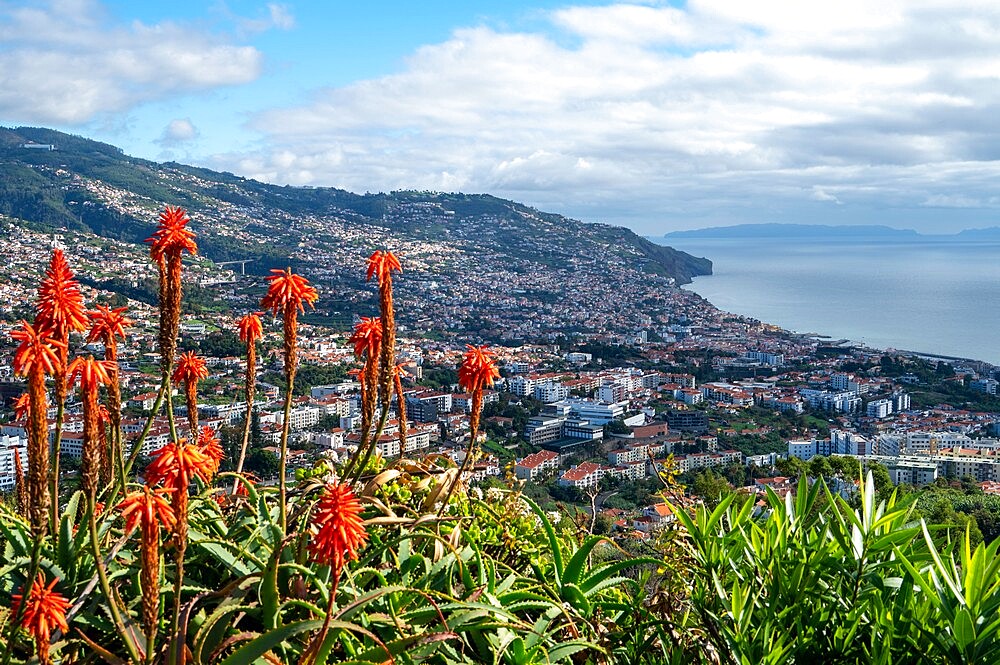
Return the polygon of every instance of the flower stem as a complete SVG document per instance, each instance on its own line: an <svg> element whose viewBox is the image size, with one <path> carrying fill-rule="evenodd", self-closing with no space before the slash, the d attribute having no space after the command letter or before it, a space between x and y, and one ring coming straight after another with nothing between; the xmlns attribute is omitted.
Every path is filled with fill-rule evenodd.
<svg viewBox="0 0 1000 665"><path fill-rule="evenodd" d="M50 505L50 533L57 538L58 530L59 503L59 483L60 461L61 439L63 427L63 419L65 407L65 398L60 396L57 388L57 410L49 472L49 491L51 496ZM55 381L65 381L65 377L61 378L57 376Z"/></svg>
<svg viewBox="0 0 1000 665"><path fill-rule="evenodd" d="M286 391L284 407L284 416L280 448L280 469L279 473L280 503L280 525L282 533L286 533L287 519L287 493L286 470L287 447L290 430L290 416L292 397L294 385L294 371L286 371Z"/></svg>
<svg viewBox="0 0 1000 665"><path fill-rule="evenodd" d="M134 663L142 662L140 656L132 638L122 619L116 599L112 593L106 570L101 555L98 531L96 521L96 504L95 497L92 492L88 497L88 518L92 550L102 590L104 593L113 622L120 633L131 658Z"/></svg>

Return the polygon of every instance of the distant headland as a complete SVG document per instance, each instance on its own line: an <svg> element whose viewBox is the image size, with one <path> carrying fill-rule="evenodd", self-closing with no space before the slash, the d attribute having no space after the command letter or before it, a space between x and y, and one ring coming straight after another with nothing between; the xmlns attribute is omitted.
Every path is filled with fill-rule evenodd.
<svg viewBox="0 0 1000 665"><path fill-rule="evenodd" d="M912 229L899 229L882 225L825 225L770 223L768 224L743 224L670 232L661 237L672 239L698 238L711 239L749 239L754 238L767 239L772 238L779 239L880 239L902 241L1000 241L1000 226L964 230L954 234L922 234Z"/></svg>

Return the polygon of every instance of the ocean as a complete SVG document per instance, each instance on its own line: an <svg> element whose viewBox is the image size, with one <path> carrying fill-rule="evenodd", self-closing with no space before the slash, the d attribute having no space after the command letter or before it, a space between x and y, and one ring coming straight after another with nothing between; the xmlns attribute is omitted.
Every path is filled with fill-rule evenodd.
<svg viewBox="0 0 1000 665"><path fill-rule="evenodd" d="M687 287L721 309L757 318L793 331L844 338L878 348L888 348L976 359L1000 365L1000 242L969 242L929 239L907 241L858 239L719 239L651 237L652 241L712 260L714 275L695 278Z"/></svg>

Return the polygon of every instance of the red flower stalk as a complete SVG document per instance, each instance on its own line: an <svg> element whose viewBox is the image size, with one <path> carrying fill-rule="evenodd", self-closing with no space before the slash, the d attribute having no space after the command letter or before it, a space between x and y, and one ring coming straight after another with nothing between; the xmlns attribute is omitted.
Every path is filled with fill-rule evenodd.
<svg viewBox="0 0 1000 665"><path fill-rule="evenodd" d="M186 439L182 439L177 443L169 443L153 453L153 459L147 467L145 474L146 481L150 486L159 485L176 490L178 494L186 495L190 484L196 476L208 484L214 474L212 461L196 444L188 443ZM179 519L185 516L183 512L174 510Z"/></svg>
<svg viewBox="0 0 1000 665"><path fill-rule="evenodd" d="M361 393L361 411L362 419L361 428L364 438L370 433L374 417L377 401L377 383L379 352L381 347L382 329L380 317L361 317L348 341L354 346L354 352L357 358L365 357L365 362L360 373Z"/></svg>
<svg viewBox="0 0 1000 665"><path fill-rule="evenodd" d="M61 250L57 249L53 251L49 266L38 290L37 309L37 322L51 328L61 337L72 331L82 331L87 329L87 319L79 286Z"/></svg>
<svg viewBox="0 0 1000 665"><path fill-rule="evenodd" d="M260 478L253 474L240 474L246 482L237 481L237 488L235 492L235 496L244 497L249 497L249 489L247 484L256 485L260 483Z"/></svg>
<svg viewBox="0 0 1000 665"><path fill-rule="evenodd" d="M192 437L198 430L197 393L197 382L208 377L209 373L204 359L196 355L194 350L180 355L177 365L172 377L173 383L183 383L184 385L189 424L191 429Z"/></svg>
<svg viewBox="0 0 1000 665"><path fill-rule="evenodd" d="M195 475L208 484L214 472L212 460L199 449L197 445L187 443L184 438L177 443L170 443L153 453L154 458L145 471L147 485L152 486L160 484L165 488L172 491L172 508L176 520L174 526L175 559L178 569L176 584L179 586L183 576L183 560L187 544L188 524L188 488ZM175 601L175 614L179 606ZM180 593L177 587L174 593Z"/></svg>
<svg viewBox="0 0 1000 665"><path fill-rule="evenodd" d="M48 529L48 515L51 499L47 482L49 467L49 445L45 375L55 373L59 363L60 352L66 345L54 337L50 329L33 325L22 320L21 327L12 332L11 336L20 343L15 353L14 368L17 374L28 378L29 411L28 434L28 476L27 481L28 511L33 533L36 538L44 536Z"/></svg>
<svg viewBox="0 0 1000 665"><path fill-rule="evenodd" d="M395 365L395 346L396 330L393 301L392 271L403 272L398 258L390 252L378 250L369 257L366 281L371 280L373 276L377 277L380 296L380 319L382 331L380 349L379 382L379 396L383 404L388 404L391 395L392 369Z"/></svg>
<svg viewBox="0 0 1000 665"><path fill-rule="evenodd" d="M160 214L157 229L146 242L151 243L150 254L153 259L157 261L164 260L169 261L174 258L179 258L182 252L186 250L191 254L196 254L198 250L197 245L194 239L196 234L186 226L191 222L183 208L166 206L165 210Z"/></svg>
<svg viewBox="0 0 1000 665"><path fill-rule="evenodd" d="M125 532L130 532L139 525L143 530L154 532L161 527L168 531L172 531L176 522L176 517L168 499L174 490L170 488L153 489L144 485L140 491L130 493L114 508L120 511L126 522Z"/></svg>
<svg viewBox="0 0 1000 665"><path fill-rule="evenodd" d="M256 388L256 367L257 357L256 344L263 336L263 325L259 313L251 312L237 320L237 327L240 340L244 342L247 347L245 381L246 413L243 438L236 470L237 474L242 473L249 441ZM234 492L239 493L240 489L244 489L237 479L234 483Z"/></svg>
<svg viewBox="0 0 1000 665"><path fill-rule="evenodd" d="M59 361L54 373L55 385L55 403L60 416L65 403L67 390L66 373L68 362L68 345L70 332L85 330L88 323L79 286L61 250L57 249L52 252L51 261L38 290L36 325L52 329L54 338L64 343L58 350ZM60 417L56 423L55 436L49 473L50 494L54 503L50 517L51 523L55 523L59 497L58 492L62 422Z"/></svg>
<svg viewBox="0 0 1000 665"><path fill-rule="evenodd" d="M283 318L285 371L288 376L294 378L297 364L297 318L299 311L305 312L305 303L312 305L318 300L318 292L304 277L292 273L290 267L286 271L272 270L272 275L268 279L271 283L260 305L266 310L270 310L275 317L280 314Z"/></svg>
<svg viewBox="0 0 1000 665"><path fill-rule="evenodd" d="M82 488L88 496L95 497L99 484L102 462L106 455L106 442L100 431L100 413L98 401L98 392L100 385L107 385L110 381L109 371L114 363L96 360L91 356L75 358L68 368L71 385L79 379L81 396L83 407L84 427L83 431Z"/></svg>
<svg viewBox="0 0 1000 665"><path fill-rule="evenodd" d="M121 438L121 389L117 363L118 353L117 342L118 338L125 339L125 328L134 323L124 314L128 307L111 308L99 304L96 310L88 312L90 327L87 338L88 342L100 341L105 347L105 360L115 362L114 368L109 372L111 380L108 385L108 410L110 417L108 421L112 432L111 441L111 449L102 461L102 479L109 483L112 466L122 461Z"/></svg>
<svg viewBox="0 0 1000 665"><path fill-rule="evenodd" d="M247 364L245 378L248 415L252 408L255 395L256 373L256 342L263 337L263 325L259 313L252 312L240 318L237 322L238 333L240 340L246 344L247 352Z"/></svg>
<svg viewBox="0 0 1000 665"><path fill-rule="evenodd" d="M18 421L28 418L30 407L30 394L26 392L15 400L14 407L14 420Z"/></svg>
<svg viewBox="0 0 1000 665"><path fill-rule="evenodd" d="M111 415L106 405L100 404L98 410L99 438L107 444L100 447L101 454L100 463L100 482L106 485L111 482L112 474L112 465L114 440L108 440L108 427L111 423ZM111 380L107 387L109 388L116 382L110 369L108 373Z"/></svg>
<svg viewBox="0 0 1000 665"><path fill-rule="evenodd" d="M121 307L113 309L103 305L98 305L96 310L87 312L90 321L87 342L101 342L105 348L105 359L111 361L117 361L117 338L125 339L125 328L134 322L124 315L128 307Z"/></svg>
<svg viewBox="0 0 1000 665"><path fill-rule="evenodd" d="M176 518L173 541L175 547L174 556L175 566L173 630L177 631L181 608L181 592L184 576L184 561L188 538L188 488L195 475L208 484L214 472L212 461L194 444L186 443L186 439L181 439L177 442L168 444L154 453L154 458L145 471L147 486L160 484L173 491L172 502L173 511Z"/></svg>
<svg viewBox="0 0 1000 665"><path fill-rule="evenodd" d="M174 489L164 489L152 490L147 486L143 486L141 491L130 493L117 507L126 521L126 533L130 532L138 526L141 530L141 563L140 580L142 589L143 621L146 630L147 644L152 645L155 639L160 606L159 587L160 561L159 551L161 527L169 532L175 529L176 517L168 498Z"/></svg>
<svg viewBox="0 0 1000 665"><path fill-rule="evenodd" d="M318 563L328 565L332 568L334 577L338 578L347 560L358 560L358 550L363 547L368 537L361 516L361 504L347 484L328 484L318 502L313 515L313 523L314 535L308 547L311 560Z"/></svg>
<svg viewBox="0 0 1000 665"><path fill-rule="evenodd" d="M458 378L461 388L472 394L473 400L470 418L470 438L461 467L455 476L441 504L441 512L443 513L456 487L472 464L475 455L479 424L483 401L483 388L493 385L494 380L500 376L495 358L485 345L479 347L468 345L458 371Z"/></svg>
<svg viewBox="0 0 1000 665"><path fill-rule="evenodd" d="M52 633L57 629L67 634L69 628L66 618L66 612L70 606L69 601L54 589L59 579L54 579L46 586L44 577L40 572L31 586L27 599L23 599L23 594L13 594L12 612L14 616L23 611L20 625L34 637L39 662L43 665L50 663L50 645Z"/></svg>
<svg viewBox="0 0 1000 665"><path fill-rule="evenodd" d="M495 379L500 377L495 358L485 345L478 347L467 345L467 350L458 371L458 380L461 387L473 396L472 412L470 418L470 427L473 444L477 436L483 397L483 389L493 385Z"/></svg>
<svg viewBox="0 0 1000 665"><path fill-rule="evenodd" d="M254 343L262 338L263 334L263 325L260 316L263 312L251 312L237 320L237 326L239 339L246 344Z"/></svg>
<svg viewBox="0 0 1000 665"><path fill-rule="evenodd" d="M355 356L359 359L363 357L374 360L377 356L380 348L382 333L380 317L360 317L359 322L354 325L354 331L347 341L352 345Z"/></svg>
<svg viewBox="0 0 1000 665"><path fill-rule="evenodd" d="M145 241L151 244L150 255L157 263L160 275L160 320L159 341L161 357L161 371L168 375L173 365L174 355L179 324L181 297L181 257L183 250L193 254L197 254L197 246L194 240L195 234L186 226L190 221L183 209L167 206L164 212L160 214L157 230Z"/></svg>
<svg viewBox="0 0 1000 665"><path fill-rule="evenodd" d="M222 448L220 439L215 436L215 432L210 426L204 426L198 431L197 445L201 453L208 457L211 462L212 472L213 475L218 472L222 460L224 456L224 452Z"/></svg>
<svg viewBox="0 0 1000 665"><path fill-rule="evenodd" d="M286 271L272 270L268 291L262 300L262 307L276 315L281 314L283 318L284 357L286 380L286 390L279 462L280 524L283 531L287 524L286 487L286 471L287 445L290 428L289 422L292 396L297 364L297 318L300 310L304 312L306 302L313 306L318 299L318 291L303 277L292 273L289 267Z"/></svg>

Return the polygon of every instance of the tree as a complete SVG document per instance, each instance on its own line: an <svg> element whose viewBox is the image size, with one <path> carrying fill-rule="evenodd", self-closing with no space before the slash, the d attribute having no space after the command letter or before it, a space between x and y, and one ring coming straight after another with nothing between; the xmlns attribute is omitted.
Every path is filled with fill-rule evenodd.
<svg viewBox="0 0 1000 665"><path fill-rule="evenodd" d="M808 463L808 475L814 478L819 478L821 477L829 479L834 477L834 470L828 458L824 456L813 456Z"/></svg>
<svg viewBox="0 0 1000 665"><path fill-rule="evenodd" d="M876 462L871 462L866 465L866 470L871 473L875 487L876 495L879 500L884 500L889 497L894 488L887 468Z"/></svg>
<svg viewBox="0 0 1000 665"><path fill-rule="evenodd" d="M807 473L807 467L804 461L797 457L788 457L777 460L776 467L779 472L786 476L796 478Z"/></svg>
<svg viewBox="0 0 1000 665"><path fill-rule="evenodd" d="M621 418L617 418L608 422L608 423L604 425L604 435L607 437L613 434L627 434L632 433L630 429Z"/></svg>
<svg viewBox="0 0 1000 665"><path fill-rule="evenodd" d="M733 493L733 486L724 478L716 474L711 469L706 469L696 474L688 489L694 494L703 498L709 507L714 507L724 498Z"/></svg>
<svg viewBox="0 0 1000 665"><path fill-rule="evenodd" d="M245 468L263 479L270 479L277 478L280 472L280 461L277 455L261 448L251 450L246 460Z"/></svg>
<svg viewBox="0 0 1000 665"><path fill-rule="evenodd" d="M836 455L828 457L829 462L835 474L846 480L855 480L860 478L860 463L857 458Z"/></svg>
<svg viewBox="0 0 1000 665"><path fill-rule="evenodd" d="M983 535L976 520L973 516L957 511L948 497L942 497L925 516L926 522L947 527L936 531L933 536L940 548L949 542L959 542L963 537L968 529L971 544L974 547L983 541Z"/></svg>

